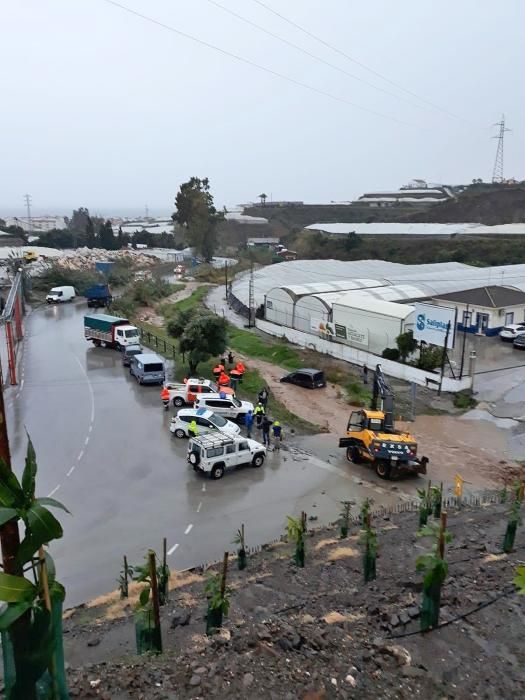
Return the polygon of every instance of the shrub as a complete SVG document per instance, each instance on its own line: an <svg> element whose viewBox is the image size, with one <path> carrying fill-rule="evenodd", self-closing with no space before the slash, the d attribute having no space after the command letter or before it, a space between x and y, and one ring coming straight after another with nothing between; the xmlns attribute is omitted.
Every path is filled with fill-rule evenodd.
<svg viewBox="0 0 525 700"><path fill-rule="evenodd" d="M394 361L398 361L400 358L400 351L396 348L385 348L382 353L382 357L386 359Z"/></svg>

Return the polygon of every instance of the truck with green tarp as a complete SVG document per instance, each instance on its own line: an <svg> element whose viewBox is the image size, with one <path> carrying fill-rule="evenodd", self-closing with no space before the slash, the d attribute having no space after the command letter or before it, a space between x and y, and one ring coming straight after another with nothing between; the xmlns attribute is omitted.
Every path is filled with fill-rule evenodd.
<svg viewBox="0 0 525 700"><path fill-rule="evenodd" d="M84 333L86 340L91 341L97 347L110 347L122 350L126 345L138 344L140 341L140 334L138 328L130 324L128 319L104 314L90 314L84 316Z"/></svg>

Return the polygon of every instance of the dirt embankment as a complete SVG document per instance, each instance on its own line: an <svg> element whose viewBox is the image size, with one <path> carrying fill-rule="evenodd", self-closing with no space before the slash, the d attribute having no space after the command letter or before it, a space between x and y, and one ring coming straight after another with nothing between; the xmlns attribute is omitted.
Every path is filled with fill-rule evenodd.
<svg viewBox="0 0 525 700"><path fill-rule="evenodd" d="M340 541L337 529L324 528L306 537L306 568L300 570L291 562L292 546L278 542L249 557L247 571L240 571L230 562L231 608L222 633L210 638L204 636L204 576L198 572L173 575L170 601L162 610L164 656L149 658L136 658L131 602L119 602L116 595L96 606L77 609L65 622L66 658L72 666L68 674L72 697L123 700L182 700L202 698L266 700L399 699L419 697L428 700L522 697L525 680L525 648L523 644L525 598L519 596L511 582L525 546L525 529L519 528L514 554L502 555L500 549L507 518L505 505L458 511L449 508L448 526L455 539L447 547L449 572L442 590L441 627L424 635L419 632L422 575L415 572L415 558L430 549L431 541L416 539L418 513L376 515L372 520L378 535L377 581L364 585L357 523L352 524L348 539Z"/></svg>
<svg viewBox="0 0 525 700"><path fill-rule="evenodd" d="M435 482L453 483L455 475L459 473L468 483L480 488L491 488L524 474L521 466L505 457L507 432L486 421L461 419L457 416L439 415L420 415L414 422L398 421L397 427L412 433L418 442L419 454L430 457L430 478ZM269 363L260 360L246 359L248 365L259 370L266 381L272 394L290 411L302 418L327 429L332 434L335 447L339 437L345 435L350 412L356 408L347 403L341 388L329 383L326 389L311 391L293 385L280 383L279 379L286 371Z"/></svg>

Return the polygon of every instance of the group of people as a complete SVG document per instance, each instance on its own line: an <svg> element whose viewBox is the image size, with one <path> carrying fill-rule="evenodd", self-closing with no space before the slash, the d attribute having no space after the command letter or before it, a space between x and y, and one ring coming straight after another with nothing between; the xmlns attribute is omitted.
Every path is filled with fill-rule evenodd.
<svg viewBox="0 0 525 700"><path fill-rule="evenodd" d="M226 370L226 358L221 358L212 371L217 382L220 387L230 386L235 391L238 383L241 383L246 369L242 361L239 360L229 371L229 376ZM227 358L230 368L234 362L233 352L229 351Z"/></svg>
<svg viewBox="0 0 525 700"><path fill-rule="evenodd" d="M282 426L278 420L272 421L267 415L267 407L269 396L269 390L266 386L262 388L257 397L258 401L253 412L249 411L245 417L246 434L248 438L252 437L253 426L255 421L256 428L262 430L262 441L265 446L269 447L271 444L271 437L273 437L274 449L279 451L283 437Z"/></svg>

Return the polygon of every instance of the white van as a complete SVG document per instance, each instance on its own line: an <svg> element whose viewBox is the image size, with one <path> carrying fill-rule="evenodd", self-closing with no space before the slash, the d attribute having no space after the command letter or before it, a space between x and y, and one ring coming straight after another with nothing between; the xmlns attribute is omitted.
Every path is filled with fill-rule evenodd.
<svg viewBox="0 0 525 700"><path fill-rule="evenodd" d="M198 395L193 406L196 408L207 408L211 410L216 414L219 414L228 419L244 424L246 414L250 411L253 412L254 408L253 404L247 401L241 401L234 396L228 395L221 396L220 393L209 393Z"/></svg>
<svg viewBox="0 0 525 700"><path fill-rule="evenodd" d="M60 286L52 288L46 297L47 303L62 303L74 300L76 294L73 286Z"/></svg>

